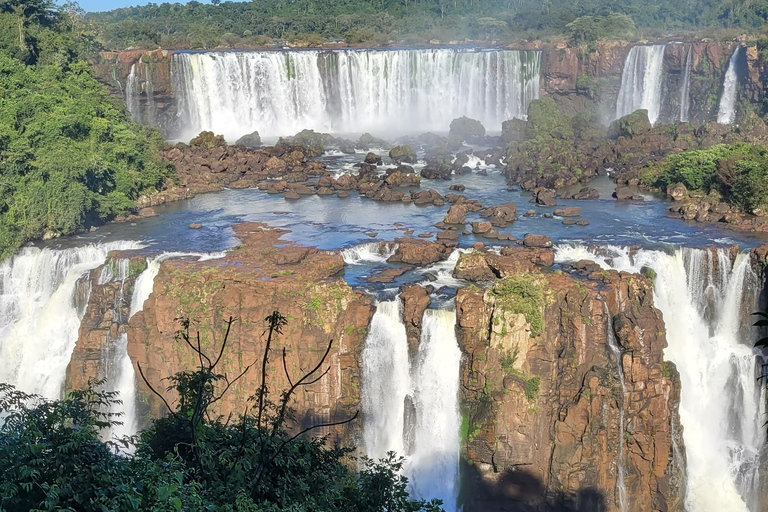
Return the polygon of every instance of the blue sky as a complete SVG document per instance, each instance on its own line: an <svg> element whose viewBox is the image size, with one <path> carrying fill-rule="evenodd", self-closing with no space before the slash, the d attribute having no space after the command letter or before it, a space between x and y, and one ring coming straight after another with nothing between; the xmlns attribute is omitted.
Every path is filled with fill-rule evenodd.
<svg viewBox="0 0 768 512"><path fill-rule="evenodd" d="M79 0L78 2L82 8L88 11L106 11L121 7L125 7L139 5L144 5L151 2L148 0ZM155 3L159 4L165 1L182 3L186 3L186 0L155 0ZM203 3L210 3L210 0L197 0Z"/></svg>

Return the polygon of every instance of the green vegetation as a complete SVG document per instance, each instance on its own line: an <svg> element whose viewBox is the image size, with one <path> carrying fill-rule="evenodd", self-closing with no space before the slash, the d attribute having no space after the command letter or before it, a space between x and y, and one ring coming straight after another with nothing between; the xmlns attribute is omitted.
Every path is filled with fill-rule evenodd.
<svg viewBox="0 0 768 512"><path fill-rule="evenodd" d="M678 154L671 155L657 164L643 170L640 176L644 184L664 189L681 182L691 191L720 196L727 202L746 212L754 212L765 209L768 205L768 149L764 147L743 143L728 145L721 144L705 149L688 151Z"/></svg>
<svg viewBox="0 0 768 512"><path fill-rule="evenodd" d="M539 376L529 378L525 382L525 396L529 402L533 402L538 395L541 380Z"/></svg>
<svg viewBox="0 0 768 512"><path fill-rule="evenodd" d="M644 32L656 30L735 28L745 31L761 29L768 18L768 0L735 0L728 2L715 2L700 0L677 4L655 0L572 2L563 0L500 2L492 0L382 0L375 2L355 0L345 2L264 0L257 2L213 2L220 5L207 5L194 1L185 4L163 3L90 14L87 19L97 30L99 42L111 49L140 48L196 48L264 46L272 40L300 41L311 46L330 40L356 44L421 44L436 39L443 43L468 39L475 41L510 41L564 35L577 43L590 43L598 39L642 37Z"/></svg>
<svg viewBox="0 0 768 512"><path fill-rule="evenodd" d="M214 416L210 408L220 400L231 384L229 377L217 373L218 358L194 346L185 321L178 340L192 350L199 367L194 371L179 372L170 379L171 389L179 396L173 409L157 390L153 390L167 407L167 416L156 420L135 439L103 444L98 436L117 421L113 414L102 413L118 400L114 392L74 391L64 400L48 402L0 383L0 412L4 420L0 428L0 509L7 512L74 510L85 512L123 511L266 512L310 510L320 512L438 512L440 502L411 501L408 497L406 479L400 475L403 461L391 453L379 462L363 459L359 473L350 469L354 464L350 448L327 447L324 440L294 435L286 430L293 417L288 405L300 382L318 378L327 353L319 359L318 367L304 376L294 375L296 385L280 394L279 400L273 403L264 383L255 390L244 415L224 421ZM262 365L262 383L266 382L270 346L285 324L285 319L276 312L268 318L270 328ZM116 449L134 445L135 455L118 454ZM333 424L337 427L356 418L357 414Z"/></svg>
<svg viewBox="0 0 768 512"><path fill-rule="evenodd" d="M496 297L497 304L506 311L517 314L523 314L530 325L532 336L540 336L543 331L543 321L544 293L541 285L533 275L516 275L507 278L494 285L492 292Z"/></svg>
<svg viewBox="0 0 768 512"><path fill-rule="evenodd" d="M140 194L159 188L171 173L159 159L157 149L163 142L158 133L131 122L125 108L110 97L105 87L95 80L88 65L84 61L93 46L89 38L78 35L76 21L47 0L5 0L0 2L0 258L7 256L29 239L73 233L85 225L101 222L129 212Z"/></svg>
<svg viewBox="0 0 768 512"><path fill-rule="evenodd" d="M502 354L500 358L500 363L503 371L506 375L510 375L516 372L514 367L517 360L519 356L519 348L516 344L515 347L510 351L505 350Z"/></svg>

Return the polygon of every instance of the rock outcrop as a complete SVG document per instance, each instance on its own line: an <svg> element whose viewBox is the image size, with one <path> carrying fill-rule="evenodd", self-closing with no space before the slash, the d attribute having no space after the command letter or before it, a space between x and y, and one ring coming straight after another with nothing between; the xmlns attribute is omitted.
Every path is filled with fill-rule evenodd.
<svg viewBox="0 0 768 512"><path fill-rule="evenodd" d="M643 276L597 271L586 282L562 273L544 273L531 266L520 266L516 273L492 281L484 288L461 288L456 299L460 345L463 352L461 381L463 418L464 510L468 512L486 510L619 510L618 485L626 489L628 511L682 510L684 489L681 430L678 415L680 384L674 364L663 361L662 351L666 344L663 316L653 305L651 281ZM614 341L618 348L627 391L623 391L617 360L610 347ZM618 467L623 467L624 483L620 482Z"/></svg>
<svg viewBox="0 0 768 512"><path fill-rule="evenodd" d="M275 341L269 356L268 384L274 401L289 384L283 369L283 352L286 358L285 367L294 380L316 365L329 344L333 342L325 367L329 368L327 375L315 383L300 389L293 404L297 426L346 419L359 409L360 350L373 312L371 298L351 289L338 274L345 264L338 254L278 241L285 231L266 228L259 224L241 224L234 228L243 244L222 259L200 262L182 258L163 262L154 284L154 289L143 310L132 317L128 333L128 353L155 389L165 390L164 378L195 366L194 354L173 336L179 329L179 318L190 318L192 335L199 330L204 350L213 354L220 350L229 318L232 322L221 372L233 378L250 365L261 362L265 346L265 317L278 310L289 321ZM244 411L260 382L259 372L252 368L229 391L216 407L216 413L226 416ZM153 416L164 414L163 403L140 381L139 390ZM323 432L350 441L360 427L360 422L353 422L342 429Z"/></svg>

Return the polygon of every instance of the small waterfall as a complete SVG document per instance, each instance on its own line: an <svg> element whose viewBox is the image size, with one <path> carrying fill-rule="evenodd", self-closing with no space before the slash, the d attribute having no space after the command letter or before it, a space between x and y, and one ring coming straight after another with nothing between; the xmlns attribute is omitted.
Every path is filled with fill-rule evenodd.
<svg viewBox="0 0 768 512"><path fill-rule="evenodd" d="M738 58L741 47L737 46L730 59L724 80L723 89L718 112L717 122L723 124L730 124L735 121L736 113L735 109L737 97L738 75Z"/></svg>
<svg viewBox="0 0 768 512"><path fill-rule="evenodd" d="M446 130L453 119L464 115L480 120L488 129L498 130L504 120L525 117L530 101L539 97L541 52L504 50L482 51L466 51L449 49L422 49L418 50L268 51L184 53L174 54L172 62L172 81L184 127L188 126L188 135L210 130L232 139L256 130L269 136L290 135L306 128L327 132L350 133L367 131L396 133Z"/></svg>
<svg viewBox="0 0 768 512"><path fill-rule="evenodd" d="M61 397L67 367L78 336L81 320L87 304L90 285L83 282L83 278L92 270L103 264L110 251L140 248L135 242L115 242L63 250L41 249L33 247L24 248L16 255L0 264L0 376L0 381L12 384L25 392L39 394L46 398L55 399Z"/></svg>
<svg viewBox="0 0 768 512"><path fill-rule="evenodd" d="M383 457L390 451L395 451L399 455L404 455L404 403L411 386L409 369L408 344L406 332L402 319L400 307L400 298L394 300L379 302L372 320L363 350L362 386L361 390L364 419L363 439L366 452L369 457L376 459Z"/></svg>
<svg viewBox="0 0 768 512"><path fill-rule="evenodd" d="M690 84L691 78L692 56L692 46L689 46L687 54L685 68L684 67L683 85L681 89L680 106L680 122L690 122Z"/></svg>
<svg viewBox="0 0 768 512"><path fill-rule="evenodd" d="M590 259L607 268L636 272L647 266L655 271L654 302L664 315L668 344L664 356L676 364L681 378L681 396L680 413L687 460L687 509L696 512L757 511L760 458L764 451L765 438L762 425L765 412L764 391L756 379L759 367L758 355L752 346L754 336L749 315L757 306L759 284L746 256L742 253L732 264L727 250L678 249L671 253L643 250L632 256L626 248L606 247L612 256L596 254L583 247L560 247L556 256L560 262Z"/></svg>
<svg viewBox="0 0 768 512"><path fill-rule="evenodd" d="M662 90L662 76L665 45L654 45L652 46L635 46L631 48L624 65L619 94L617 101L616 114L617 119L640 109L648 110L648 116L651 123L655 124L660 115Z"/></svg>
<svg viewBox="0 0 768 512"><path fill-rule="evenodd" d="M616 361L618 374L621 382L622 390L622 399L619 405L620 409L619 424L619 444L616 464L617 466L617 472L616 489L620 512L626 512L628 501L625 484L625 457L624 453L625 435L625 401L628 393L623 366L623 353L617 342L612 323L612 317L609 311L607 303L604 302L606 317L607 317L606 334L607 344Z"/></svg>
<svg viewBox="0 0 768 512"><path fill-rule="evenodd" d="M458 403L461 352L456 339L456 311L427 309L423 317L421 338L415 366L412 371L413 390L410 396L414 411L414 421L411 427L412 447L405 470L410 479L411 494L418 498L440 498L443 502L443 509L449 512L456 511L459 459L459 440L460 419Z"/></svg>
<svg viewBox="0 0 768 512"><path fill-rule="evenodd" d="M393 242L370 242L351 247L340 251L345 263L349 265L362 264L370 262L377 263L384 263L394 254L398 247L398 244Z"/></svg>
<svg viewBox="0 0 768 512"><path fill-rule="evenodd" d="M133 64L130 69L126 82L125 92L126 104L131 117L134 121L141 122L142 120L140 101L139 97L141 93L141 83L136 72L136 64Z"/></svg>

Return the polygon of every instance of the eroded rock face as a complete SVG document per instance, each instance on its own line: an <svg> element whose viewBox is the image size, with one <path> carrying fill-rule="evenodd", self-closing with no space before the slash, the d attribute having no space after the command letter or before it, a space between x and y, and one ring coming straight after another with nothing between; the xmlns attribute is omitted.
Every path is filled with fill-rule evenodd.
<svg viewBox="0 0 768 512"><path fill-rule="evenodd" d="M201 262L177 258L163 263L154 285L154 289L143 310L132 317L128 333L128 351L134 362L140 364L149 382L157 389L166 389L163 378L196 365L194 355L183 343L174 339L181 317L190 318L192 333L199 330L205 351L216 352L220 349L229 317L233 320L220 372L233 376L255 362L260 364L266 344L265 317L278 310L289 321L275 341L269 355L268 384L275 400L279 399L279 392L289 386L282 365L282 350L286 351L286 367L294 380L316 365L331 340L333 344L325 367L330 368L328 374L317 382L299 390L292 405L297 412L297 426L348 418L359 408L360 350L373 312L370 298L353 290L337 275L344 265L340 255L277 241L285 231L268 229L258 224L242 224L234 228L243 245L222 259ZM260 382L259 372L252 367L227 393L214 412L225 416L245 411ZM162 402L152 395L144 383L139 381L139 391L149 404L150 415L164 414ZM361 425L359 421L328 433L336 439L353 440Z"/></svg>
<svg viewBox="0 0 768 512"><path fill-rule="evenodd" d="M482 288L463 288L456 298L460 347L463 352L461 380L463 425L462 453L465 466L464 511L497 510L619 510L618 467L623 467L627 511L683 510L683 450L678 412L680 385L676 368L661 358L666 342L662 316L652 303L652 284L645 276L603 272L594 273L586 283L565 274L540 272L531 267ZM610 335L616 338L627 390L623 393L616 358L609 346Z"/></svg>

